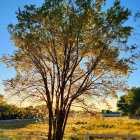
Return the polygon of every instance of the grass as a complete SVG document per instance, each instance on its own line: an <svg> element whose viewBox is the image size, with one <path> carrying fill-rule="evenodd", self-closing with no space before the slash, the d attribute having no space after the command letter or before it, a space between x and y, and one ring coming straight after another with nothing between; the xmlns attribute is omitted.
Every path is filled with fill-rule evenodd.
<svg viewBox="0 0 140 140"><path fill-rule="evenodd" d="M66 129L65 133L65 137L66 139L70 139L70 137L74 140L74 138L78 135L90 133L95 134L140 134L140 120L136 120L125 118L98 118L98 119L93 117L83 118L85 117L80 118L80 117L78 118L69 118ZM40 123L36 123L32 124L27 124L24 126L20 128L18 127L12 128L15 130L21 130L24 134L24 131L42 131L46 132L48 128L48 125L46 124ZM37 134L33 134L31 135L35 135ZM1 129L1 124L0 127Z"/></svg>
<svg viewBox="0 0 140 140"><path fill-rule="evenodd" d="M17 119L17 121L5 122L0 122L0 129L14 129L23 128L30 124L33 124L37 121L35 120L22 120L18 121Z"/></svg>
<svg viewBox="0 0 140 140"><path fill-rule="evenodd" d="M136 120L127 118L100 118L98 119L90 117L89 118L85 118L81 117L83 118L70 118L68 121L66 129L66 133L77 134L95 133L96 134L101 133L106 134L110 133L115 134L140 134L140 120ZM46 131L48 127L47 124L30 124L23 128L19 128L18 130L33 130L38 131L38 130L42 131Z"/></svg>
<svg viewBox="0 0 140 140"><path fill-rule="evenodd" d="M91 118L87 118L69 119L69 120L66 131L66 135L69 132L71 132L71 135L81 134L85 134L89 133L94 134L140 134L140 121L138 120L134 120L126 118L101 118L95 119L97 118L93 118L89 117Z"/></svg>

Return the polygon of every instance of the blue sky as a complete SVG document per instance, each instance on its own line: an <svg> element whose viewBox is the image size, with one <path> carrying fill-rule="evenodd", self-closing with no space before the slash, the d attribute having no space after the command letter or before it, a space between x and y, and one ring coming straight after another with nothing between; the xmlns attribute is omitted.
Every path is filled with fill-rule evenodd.
<svg viewBox="0 0 140 140"><path fill-rule="evenodd" d="M0 3L0 42L0 57L4 54L10 54L14 51L14 47L12 43L9 38L10 36L7 30L7 25L11 23L17 23L15 11L16 12L18 8L19 7L23 8L22 7L27 4L32 4L41 5L43 1L44 0L1 0ZM137 68L130 76L128 79L128 84L130 87L135 86L140 86L140 62L137 62L136 68ZM122 5L129 8L132 12L132 16L133 15L138 11L140 11L140 0L121 0ZM14 69L10 68L10 69L5 67L7 66L3 65L0 65L0 83L3 81L1 80L7 79L14 76L15 74L15 73ZM135 27L135 32L140 33L140 27L138 27L138 21L136 22L134 22L134 18L132 17L130 17L129 22L128 20L127 24L132 26ZM139 43L140 43L140 42L133 38L128 42L132 44ZM4 92L3 91L3 87L2 84L0 84L0 93ZM109 7L110 3L114 0L108 0L108 5ZM140 39L140 36L136 36L139 37Z"/></svg>

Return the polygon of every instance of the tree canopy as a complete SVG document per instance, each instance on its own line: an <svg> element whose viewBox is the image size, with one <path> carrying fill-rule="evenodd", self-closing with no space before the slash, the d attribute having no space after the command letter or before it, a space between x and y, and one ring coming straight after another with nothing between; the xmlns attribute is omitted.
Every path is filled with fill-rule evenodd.
<svg viewBox="0 0 140 140"><path fill-rule="evenodd" d="M119 112L120 110L122 114L122 115L135 116L139 116L140 114L140 88L132 88L132 90L131 88L127 94L120 97L120 99L117 104Z"/></svg>
<svg viewBox="0 0 140 140"><path fill-rule="evenodd" d="M8 28L15 46L17 48L12 56L5 55L2 60L9 66L13 66L17 72L16 77L5 81L6 90L13 95L17 95L24 99L31 99L32 102L36 101L40 102L44 101L48 109L49 117L49 121L48 140L61 140L63 137L69 112L72 104L82 105L87 108L94 102L98 107L96 100L107 97L109 95L116 96L116 91L123 89L124 83L121 78L122 75L127 75L132 69L131 65L136 56L133 53L135 47L127 46L126 43L132 31L132 27L123 25L131 13L128 9L121 6L119 0L115 0L113 6L105 10L106 0L76 0L72 1L58 0L45 0L41 7L37 7L34 5L27 5L22 9L18 8L17 15L18 22L16 25L10 24ZM124 57L123 53L127 53L127 56Z"/></svg>

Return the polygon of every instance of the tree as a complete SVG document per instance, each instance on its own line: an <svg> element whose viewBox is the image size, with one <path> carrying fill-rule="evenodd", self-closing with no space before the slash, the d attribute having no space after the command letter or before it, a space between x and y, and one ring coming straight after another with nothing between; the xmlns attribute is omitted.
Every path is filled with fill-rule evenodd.
<svg viewBox="0 0 140 140"><path fill-rule="evenodd" d="M22 109L14 105L10 105L4 100L4 96L2 95L0 95L0 119L4 119L2 120L7 119L13 119L22 118L22 116L23 116L21 112L22 112Z"/></svg>
<svg viewBox="0 0 140 140"><path fill-rule="evenodd" d="M10 24L8 28L12 39L17 49L12 56L6 54L2 60L9 66L13 66L17 72L17 77L5 81L6 90L13 95L19 96L25 99L31 99L32 102L36 101L40 102L44 101L48 110L49 118L48 140L62 140L63 138L69 112L72 105L77 104L81 106L83 104L86 109L93 103L97 104L96 100L105 98L109 95L115 95L117 90L124 88L124 82L119 78L123 75L126 75L132 70L130 66L135 58L135 55L132 55L134 48L126 45L128 38L131 34L132 28L128 26L124 26L123 23L127 20L130 13L128 9L121 6L118 0L114 2L113 6L106 10L103 10L105 5L105 0L76 0L72 1L70 0L66 1L62 0L45 0L41 7L36 7L35 5L25 6L24 10L18 9L17 16L18 22L16 25ZM125 52L129 52L127 58L120 54Z"/></svg>
<svg viewBox="0 0 140 140"><path fill-rule="evenodd" d="M120 113L124 116L125 115L129 115L129 107L125 100L125 95L123 96L121 96L119 101L117 103L118 110L122 112Z"/></svg>
<svg viewBox="0 0 140 140"><path fill-rule="evenodd" d="M1 114L2 117L0 118L4 120L15 119L22 118L21 115L21 109L14 105L10 105L6 104L4 105L0 105L0 108L3 109L2 116Z"/></svg>
<svg viewBox="0 0 140 140"><path fill-rule="evenodd" d="M103 110L100 112L104 114L104 113L108 113L106 114L114 113L110 110Z"/></svg>
<svg viewBox="0 0 140 140"><path fill-rule="evenodd" d="M128 93L125 95L121 96L121 97L117 104L118 108L119 112L120 110L122 114L125 115L133 116L134 115L140 115L140 88L134 88L130 89Z"/></svg>
<svg viewBox="0 0 140 140"><path fill-rule="evenodd" d="M2 95L0 95L0 104L5 104L7 102L4 100L4 96Z"/></svg>

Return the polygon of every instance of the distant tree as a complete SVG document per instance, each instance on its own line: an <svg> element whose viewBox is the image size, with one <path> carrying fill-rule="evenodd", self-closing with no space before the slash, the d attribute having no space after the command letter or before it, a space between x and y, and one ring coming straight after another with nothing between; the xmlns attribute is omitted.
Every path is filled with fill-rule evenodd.
<svg viewBox="0 0 140 140"><path fill-rule="evenodd" d="M34 118L35 117L34 112L34 107L32 106L27 106L29 107L25 107L24 110L24 118L27 118L25 119L30 118Z"/></svg>
<svg viewBox="0 0 140 140"><path fill-rule="evenodd" d="M15 105L8 104L4 98L4 96L2 95L0 95L0 119L15 119L19 118L19 119L23 118L24 114L23 113L23 109L18 107Z"/></svg>
<svg viewBox="0 0 140 140"><path fill-rule="evenodd" d="M131 116L136 115L140 115L140 88L132 88L132 90L131 88L127 94L120 97L120 99L117 104L118 110L121 111L122 115L127 115Z"/></svg>
<svg viewBox="0 0 140 140"><path fill-rule="evenodd" d="M105 113L114 113L110 110L104 110L104 109L100 112L104 114Z"/></svg>
<svg viewBox="0 0 140 140"><path fill-rule="evenodd" d="M106 113L112 113L112 111L110 110L106 110Z"/></svg>
<svg viewBox="0 0 140 140"><path fill-rule="evenodd" d="M2 109L1 115L1 119L5 120L8 119L6 120L11 119L15 119L20 118L18 119L22 118L21 115L20 111L21 113L21 109L14 105L3 104L1 105L0 106L1 111Z"/></svg>
<svg viewBox="0 0 140 140"><path fill-rule="evenodd" d="M48 121L48 108L47 110L46 105L39 105L41 106L37 106L35 107L33 112L34 112L35 119L36 118L42 120L44 122Z"/></svg>
<svg viewBox="0 0 140 140"><path fill-rule="evenodd" d="M129 115L129 107L125 99L125 95L121 96L119 102L118 100L117 104L118 109L124 117L124 115Z"/></svg>
<svg viewBox="0 0 140 140"><path fill-rule="evenodd" d="M6 104L6 102L3 95L0 95L0 104Z"/></svg>
<svg viewBox="0 0 140 140"><path fill-rule="evenodd" d="M23 118L34 118L41 119L41 120L46 122L48 119L48 111L46 107L46 105L40 105L33 107L34 106L30 106L23 108L24 112L23 115L24 113Z"/></svg>
<svg viewBox="0 0 140 140"><path fill-rule="evenodd" d="M124 82L121 81L121 76L126 75L132 70L131 67L135 58L135 54L132 54L135 48L126 45L128 38L131 34L132 28L123 24L128 18L130 14L129 10L121 6L119 0L115 0L114 5L106 10L103 8L105 5L105 0L46 0L40 8L33 5L28 6L26 5L24 10L19 9L17 15L18 23L15 25L11 24L8 28L15 46L16 46L16 50L12 56L4 56L2 60L10 66L12 66L16 69L17 73L15 78L5 81L6 90L13 95L18 95L25 99L29 99L33 102L37 101L40 102L44 101L48 110L49 118L48 140L63 140L64 132L71 106L75 104L84 105L84 108L89 108L90 104L95 103L97 99L105 98L109 95L115 96L117 90L121 90L124 86ZM125 52L129 52L127 57L121 54Z"/></svg>
<svg viewBox="0 0 140 140"><path fill-rule="evenodd" d="M101 113L105 113L107 111L103 109L102 111L101 109Z"/></svg>

